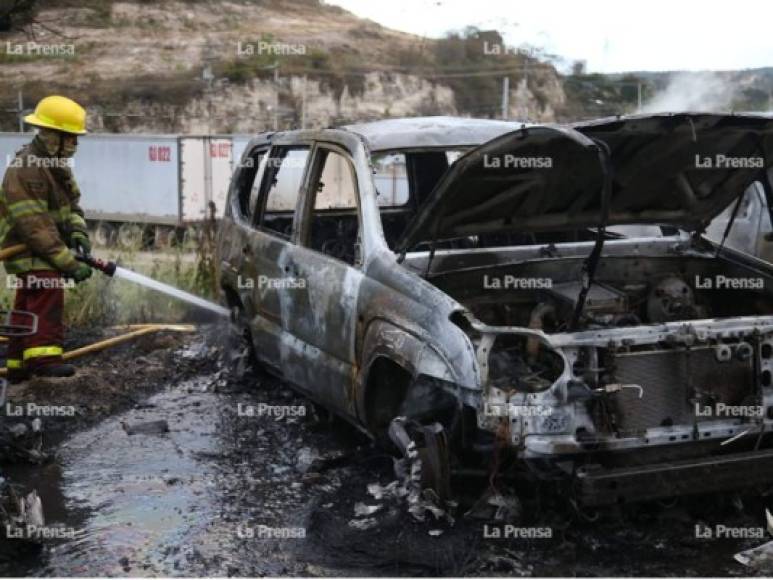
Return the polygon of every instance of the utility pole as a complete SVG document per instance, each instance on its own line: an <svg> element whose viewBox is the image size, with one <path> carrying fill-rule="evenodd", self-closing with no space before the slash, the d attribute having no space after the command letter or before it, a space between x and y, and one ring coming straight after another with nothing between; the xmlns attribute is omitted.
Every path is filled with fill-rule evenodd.
<svg viewBox="0 0 773 580"><path fill-rule="evenodd" d="M212 113L213 109L212 100L212 91L215 78L212 65L216 60L214 48L211 44L207 44L203 50L203 55L204 67L202 71L202 79L207 85L207 119L208 135L212 135Z"/></svg>
<svg viewBox="0 0 773 580"><path fill-rule="evenodd" d="M301 130L305 129L306 125L306 103L307 81L307 75L304 75L303 80L302 92L301 115Z"/></svg>
<svg viewBox="0 0 773 580"><path fill-rule="evenodd" d="M273 122L273 129L275 132L278 131L278 121L279 99L279 69L278 64L274 69L274 75L275 97L275 102Z"/></svg>
<svg viewBox="0 0 773 580"><path fill-rule="evenodd" d="M643 93L642 89L643 89L641 81L640 80L637 84L637 112L641 112L642 108L642 97Z"/></svg>
<svg viewBox="0 0 773 580"><path fill-rule="evenodd" d="M505 76L503 79L502 90L502 94L501 113L502 119L507 120L509 116L509 77Z"/></svg>
<svg viewBox="0 0 773 580"><path fill-rule="evenodd" d="M24 116L23 93L20 88L18 91L18 104L17 106L18 114L19 132L22 133L24 132L24 122L23 118Z"/></svg>

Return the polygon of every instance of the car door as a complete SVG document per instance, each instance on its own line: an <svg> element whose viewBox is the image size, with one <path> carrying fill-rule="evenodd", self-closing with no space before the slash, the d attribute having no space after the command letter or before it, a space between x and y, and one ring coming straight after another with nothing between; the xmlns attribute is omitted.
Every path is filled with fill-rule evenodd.
<svg viewBox="0 0 773 580"><path fill-rule="evenodd" d="M314 149L307 179L306 193L299 206L298 242L287 265L297 282L292 294L292 305L288 307L287 328L294 341L293 358L284 368L292 381L309 389L311 396L343 414L353 417L355 413L353 390L355 371L355 333L357 300L363 276L360 266L360 233L361 223L355 166L347 151L334 145L318 144Z"/></svg>
<svg viewBox="0 0 773 580"><path fill-rule="evenodd" d="M219 229L218 252L221 257L222 275L227 279L229 287L242 290L240 282L244 265L244 251L250 238L254 233L255 212L257 205L257 193L265 166L268 145L262 145L253 148L235 168L229 189L226 213ZM239 291L241 303L252 299L247 293Z"/></svg>
<svg viewBox="0 0 773 580"><path fill-rule="evenodd" d="M256 203L252 231L242 249L243 256L239 284L243 300L250 302L253 315L250 323L257 357L280 374L284 374L284 345L288 299L285 295L291 288L287 281L291 279L289 259L295 245L293 241L293 226L296 208L310 150L308 145L272 147L256 176L257 190L254 186L251 191L251 203Z"/></svg>

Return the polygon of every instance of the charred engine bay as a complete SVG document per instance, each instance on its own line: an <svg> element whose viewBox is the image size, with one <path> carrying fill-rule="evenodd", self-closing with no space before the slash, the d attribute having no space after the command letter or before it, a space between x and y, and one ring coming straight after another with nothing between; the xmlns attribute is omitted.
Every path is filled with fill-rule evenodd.
<svg viewBox="0 0 773 580"><path fill-rule="evenodd" d="M583 313L576 330L594 329L720 317L765 315L773 311L773 302L765 291L773 282L770 277L740 263L733 263L708 255L696 255L692 257L644 256L613 256L601 260L583 308ZM428 280L463 304L481 321L492 326L518 326L539 329L549 333L567 331L581 288L583 259L561 256L557 249L546 246L532 251L529 262L516 264L506 251L492 257L485 254L451 255L435 258ZM748 283L746 288L722 286L723 282L742 277ZM422 263L412 266L420 271Z"/></svg>
<svg viewBox="0 0 773 580"><path fill-rule="evenodd" d="M221 328L203 328L200 333L183 337L148 337L84 364L81 381L11 391L11 403L73 405L77 415L43 420L43 452L49 457L36 465L5 458L2 475L22 492L37 488L48 525L72 531L71 537L32 542L3 539L3 575L88 576L286 576L631 575L748 575L750 570L733 561L733 553L760 544L760 538L702 537L696 530L716 530L718 524L756 530L764 528L764 508L772 503L764 494L698 496L672 504L648 503L605 510L593 521L547 491L526 494L522 503L508 500L511 482L460 476L452 482L459 504L453 514L429 515L421 522L411 516L404 498L392 493L396 480L393 455L341 422L330 418L275 379L259 373L240 376L227 369ZM519 529L550 530L531 537L519 537ZM489 503L480 500L493 494L502 501ZM89 405L81 404L83 389L89 393Z"/></svg>
<svg viewBox="0 0 773 580"><path fill-rule="evenodd" d="M408 266L423 273L427 280L457 300L478 320L491 327L518 327L542 331L548 334L624 327L715 318L765 315L773 312L773 303L767 290L773 283L769 276L741 263L735 263L697 252L691 257L673 257L662 253L662 248L640 256L610 255L601 260L575 325L571 325L582 293L583 259L565 255L553 245L530 249L529 260L515 263L507 248L497 252L447 254L436 258L429 274L423 270L427 262L419 260ZM540 345L536 339L513 335L500 338L490 360L492 385L518 385L516 390L528 393L545 389L561 375L564 367L560 358ZM599 364L594 366L586 349L575 362L574 373L594 389L617 381L613 374L597 371L606 359L610 371L614 366L614 349L600 349ZM744 279L747 287L722 287L725 280ZM684 347L661 344L663 353ZM478 343L476 333L467 331L474 344ZM634 246L630 251L636 255L640 249ZM628 354L637 350L625 347Z"/></svg>

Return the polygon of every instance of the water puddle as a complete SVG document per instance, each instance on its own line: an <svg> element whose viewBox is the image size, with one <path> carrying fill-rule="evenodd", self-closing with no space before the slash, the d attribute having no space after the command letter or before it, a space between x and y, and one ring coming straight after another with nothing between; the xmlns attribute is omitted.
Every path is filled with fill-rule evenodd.
<svg viewBox="0 0 773 580"><path fill-rule="evenodd" d="M37 576L176 576L277 575L301 572L293 562L291 544L252 537L245 533L265 525L283 529L292 526L291 520L305 501L298 466L298 450L303 448L301 423L237 418L238 404L277 395L253 391L215 392L211 387L220 380L218 373L167 387L138 407L105 420L90 429L75 434L60 445L56 462L40 480L26 482L40 490L48 525L61 524L73 529L75 537L48 543L39 567L26 573ZM127 434L137 426L166 420L168 432Z"/></svg>
<svg viewBox="0 0 773 580"><path fill-rule="evenodd" d="M187 567L184 562L192 550L186 548L201 534L204 523L212 519L216 506L213 491L219 476L216 465L207 459L220 451L217 433L218 418L212 416L213 408L217 410L220 396L202 389L209 382L205 379L184 383L152 397L146 405L109 419L89 430L76 434L61 447L59 463L63 466L60 483L67 512L89 514L82 522L68 518L67 525L76 527L76 538L51 547L47 564L40 574L62 576L103 575L172 575ZM168 421L169 433L127 435L124 426L161 420Z"/></svg>

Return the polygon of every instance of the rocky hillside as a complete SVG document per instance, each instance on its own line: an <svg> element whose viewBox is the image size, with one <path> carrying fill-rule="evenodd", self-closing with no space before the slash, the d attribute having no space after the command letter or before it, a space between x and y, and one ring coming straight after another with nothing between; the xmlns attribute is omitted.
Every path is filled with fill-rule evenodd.
<svg viewBox="0 0 773 580"><path fill-rule="evenodd" d="M92 130L118 132L254 132L272 128L321 127L384 117L427 115L501 117L503 79L509 79L508 117L528 121L567 121L635 112L641 103L644 110L769 110L773 102L773 69L720 73L631 73L616 75L587 74L578 66L571 75L560 75L548 60L505 46L498 32L470 29L435 41L391 30L319 0L182 0L159 2L147 0L12 0L9 5L24 4L30 9L12 19L2 13L9 1L0 4L0 130L17 130L19 92L26 110L47 93L58 92L74 97L88 106Z"/></svg>
<svg viewBox="0 0 773 580"><path fill-rule="evenodd" d="M55 90L78 99L88 107L94 130L146 132L251 132L278 127L319 127L360 120L409 115L450 114L500 117L502 78L510 77L509 116L550 122L561 116L566 100L561 80L554 67L526 54L506 48L497 33L473 31L437 42L388 29L316 0L173 1L160 3L99 0L40 1L34 18L0 34L0 130L16 130L17 93L22 90L25 107L30 108L39 97Z"/></svg>

